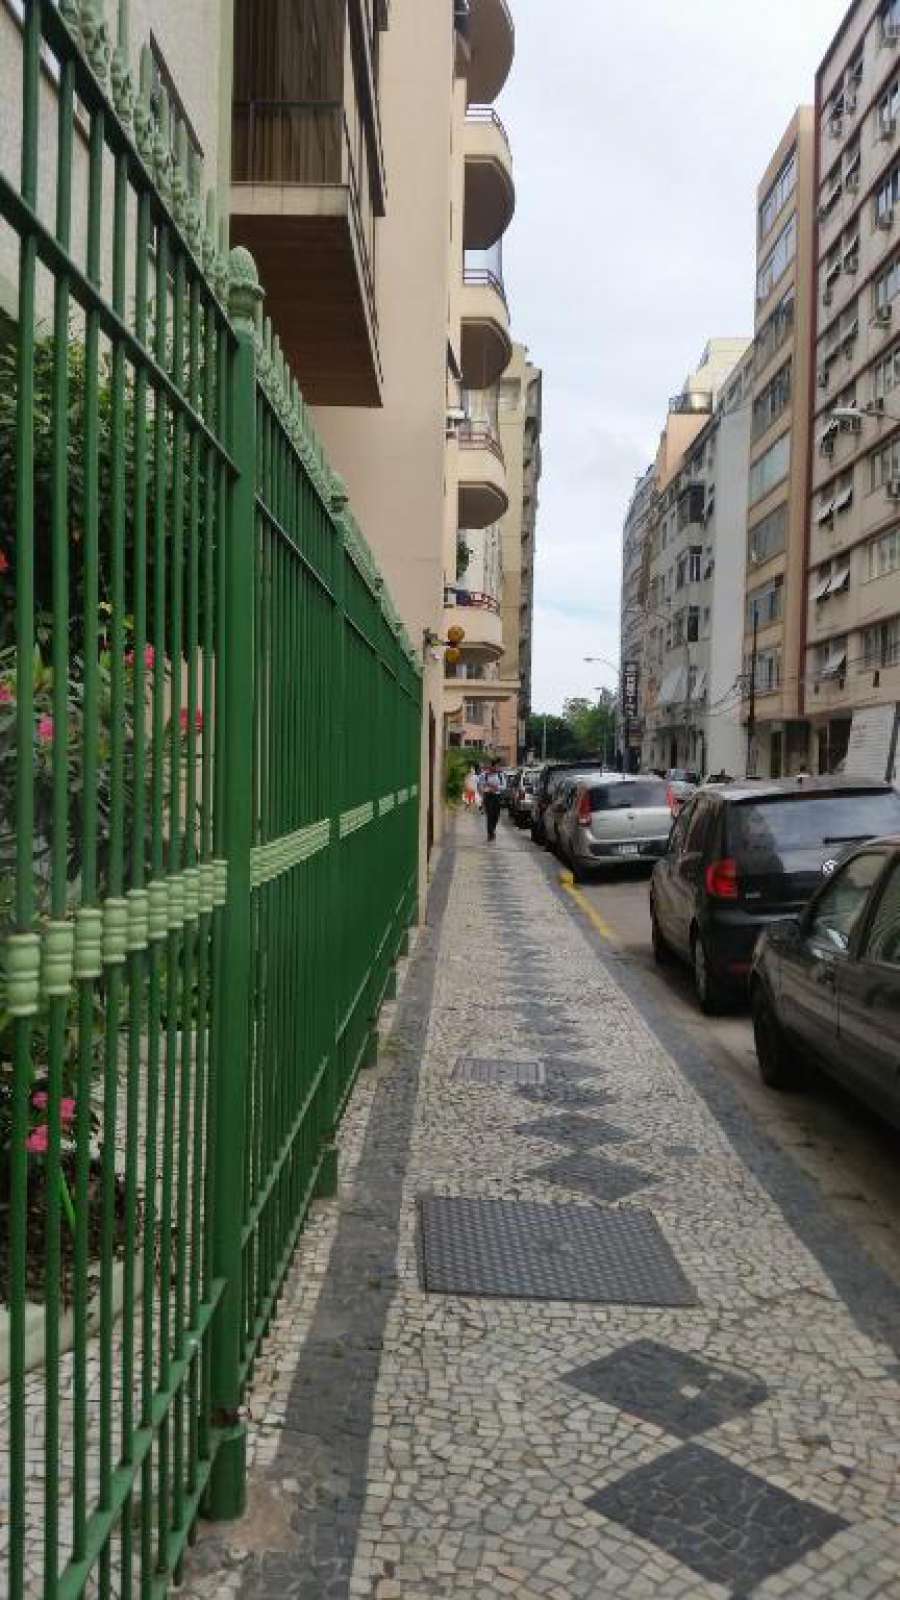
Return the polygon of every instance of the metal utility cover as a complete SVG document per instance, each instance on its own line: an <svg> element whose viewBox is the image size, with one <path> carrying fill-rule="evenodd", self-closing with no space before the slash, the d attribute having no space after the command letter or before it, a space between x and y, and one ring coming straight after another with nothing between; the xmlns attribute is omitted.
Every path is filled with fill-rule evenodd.
<svg viewBox="0 0 900 1600"><path fill-rule="evenodd" d="M524 1061L506 1060L500 1058L459 1058L453 1073L453 1081L474 1084L500 1086L543 1086L546 1081L546 1070L542 1064L533 1060Z"/></svg>
<svg viewBox="0 0 900 1600"><path fill-rule="evenodd" d="M646 1210L603 1211L596 1208L483 1198L423 1196L419 1201L423 1282L426 1292L469 1296L663 1306L695 1305L696 1297L655 1219Z"/></svg>

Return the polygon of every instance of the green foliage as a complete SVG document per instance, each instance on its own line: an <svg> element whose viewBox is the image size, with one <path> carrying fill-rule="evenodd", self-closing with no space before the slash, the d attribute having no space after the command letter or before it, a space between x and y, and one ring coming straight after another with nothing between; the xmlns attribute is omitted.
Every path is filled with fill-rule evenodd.
<svg viewBox="0 0 900 1600"><path fill-rule="evenodd" d="M604 691L597 701L592 702L585 698L571 698L564 703L562 716L534 713L528 719L526 737L528 747L539 759L545 749L548 760L573 760L581 758L604 758L612 762L616 749L616 701L611 691Z"/></svg>

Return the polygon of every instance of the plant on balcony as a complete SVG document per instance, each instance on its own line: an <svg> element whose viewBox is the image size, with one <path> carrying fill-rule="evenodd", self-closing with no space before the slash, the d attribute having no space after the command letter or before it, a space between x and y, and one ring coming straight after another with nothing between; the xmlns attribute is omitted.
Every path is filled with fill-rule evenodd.
<svg viewBox="0 0 900 1600"><path fill-rule="evenodd" d="M457 540L456 559L456 574L458 580L464 577L472 558L472 550L464 538L459 536Z"/></svg>

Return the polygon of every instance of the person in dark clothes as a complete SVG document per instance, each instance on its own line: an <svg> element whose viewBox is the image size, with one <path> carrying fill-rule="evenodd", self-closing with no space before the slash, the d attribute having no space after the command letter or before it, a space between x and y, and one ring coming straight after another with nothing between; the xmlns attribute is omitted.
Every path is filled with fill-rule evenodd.
<svg viewBox="0 0 900 1600"><path fill-rule="evenodd" d="M487 842L494 842L501 808L501 784L499 763L492 762L480 777L480 788L487 827Z"/></svg>

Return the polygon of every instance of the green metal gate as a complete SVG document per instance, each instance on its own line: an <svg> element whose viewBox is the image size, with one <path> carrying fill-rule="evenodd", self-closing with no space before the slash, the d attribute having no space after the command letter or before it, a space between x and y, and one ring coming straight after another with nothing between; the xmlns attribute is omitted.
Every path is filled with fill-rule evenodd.
<svg viewBox="0 0 900 1600"><path fill-rule="evenodd" d="M226 254L212 200L201 210L199 166L154 84L148 51L135 89L128 73L127 5L112 55L94 0L26 0L24 24L20 179L0 173L0 245L17 249L18 308L10 339L0 342L0 895L4 966L0 1036L0 1300L8 1310L8 1375L0 1390L9 1595L164 1594L200 1515L235 1516L244 1496L242 1396L310 1202L335 1187L334 1132L359 1067L374 1055L375 1021L416 908L421 679L413 653L267 324L251 258Z"/></svg>

